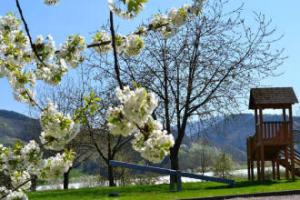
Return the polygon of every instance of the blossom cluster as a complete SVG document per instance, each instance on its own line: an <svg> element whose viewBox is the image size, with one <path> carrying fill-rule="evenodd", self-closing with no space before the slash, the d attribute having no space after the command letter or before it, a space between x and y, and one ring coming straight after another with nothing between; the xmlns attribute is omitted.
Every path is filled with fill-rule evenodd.
<svg viewBox="0 0 300 200"><path fill-rule="evenodd" d="M108 124L110 130L113 135L119 135L128 136L133 135L134 139L132 143L135 150L141 153L141 156L148 160L156 163L161 161L165 156L169 154L169 150L174 144L174 140L172 135L164 131L160 123L152 118L151 116L154 110L157 106L157 100L154 94L141 87L131 91L129 87L125 87L123 90L117 89L116 93L117 97L122 104L118 107L110 108L108 112L108 118L107 116Z"/></svg>
<svg viewBox="0 0 300 200"><path fill-rule="evenodd" d="M69 65L73 68L77 67L84 59L82 52L86 49L85 41L83 37L78 35L74 35L68 36L67 40L61 47L60 51L56 51L55 43L51 35L48 35L45 40L42 36L38 36L34 44L35 50L38 55L34 56L36 57L37 68L35 71L36 76L38 80L42 80L49 84L56 85L60 82L62 78L68 71Z"/></svg>
<svg viewBox="0 0 300 200"><path fill-rule="evenodd" d="M145 158L151 158L150 160L155 163L159 163L165 156L169 154L170 149L174 144L174 140L172 135L167 133L167 131L163 130L162 129L162 125L151 117L149 117L147 122L140 128L141 132L138 134L136 136L132 143L135 150L141 153L141 156Z"/></svg>
<svg viewBox="0 0 300 200"><path fill-rule="evenodd" d="M73 163L74 157L75 155L73 151L65 151L65 152L61 154L59 152L56 156L52 157L49 158L44 161L44 165L41 171L41 177L46 178L56 178L60 177L63 173L67 172L72 165Z"/></svg>
<svg viewBox="0 0 300 200"><path fill-rule="evenodd" d="M80 129L80 126L74 122L74 121L70 115L65 115L58 111L56 107L53 103L49 103L42 113L40 118L42 129L43 130L40 137L41 141L45 148L52 150L59 151L64 149L66 145L67 144L77 135Z"/></svg>
<svg viewBox="0 0 300 200"><path fill-rule="evenodd" d="M7 77L14 92L14 96L16 100L33 105L35 104L34 99L34 87L37 80L41 80L49 84L58 84L67 72L70 66L74 68L82 62L84 58L82 54L86 47L84 38L78 35L73 35L69 36L66 42L61 46L61 50L57 52L55 43L51 35L45 37L41 36L38 36L31 46L28 37L21 28L21 22L13 13L9 13L4 16L0 17L0 78Z"/></svg>
<svg viewBox="0 0 300 200"><path fill-rule="evenodd" d="M138 55L144 47L144 41L140 36L135 34L128 35L130 36L125 37L118 35L116 37L116 46L118 50L118 53L123 54L129 57ZM103 31L98 31L93 37L93 43L100 44L95 47L94 48L95 51L101 54L109 53L112 49L111 41L111 37L107 32Z"/></svg>
<svg viewBox="0 0 300 200"><path fill-rule="evenodd" d="M49 6L55 5L60 1L58 0L44 0L44 3L47 5L51 5Z"/></svg>
<svg viewBox="0 0 300 200"><path fill-rule="evenodd" d="M62 76L66 73L68 69L63 59L59 59L55 56L56 46L55 48L55 43L51 35L48 35L44 40L44 37L40 35L36 39L34 44L35 50L38 55L34 55L37 62L37 67L35 71L35 74L38 80L42 80L45 82L49 84L55 85L59 83L61 79Z"/></svg>
<svg viewBox="0 0 300 200"><path fill-rule="evenodd" d="M9 13L4 16L0 16L0 78L5 77L8 79L13 91L16 100L24 102L35 106L34 91L36 80L41 80L50 84L57 84L61 81L62 77L68 70L68 65L75 68L83 59L82 53L86 47L83 37L75 35L70 36L62 46L60 51L57 51L53 38L49 35L45 37L39 36L30 44L29 38L25 32L21 29L21 22L13 13ZM32 175L48 174L53 175L66 170L72 164L72 156L67 156L66 152L51 158L51 160L43 160L39 145L35 141L31 141L25 146L17 142L14 147L5 147L0 144L0 173L8 177L10 188L1 187L0 196L5 196L5 199L28 199L23 192L29 188L31 184L30 180ZM78 133L79 127L70 116L66 116L56 110L54 105L50 104L42 111L41 122L43 130L41 137L44 147L55 150L62 150L67 143ZM57 166L63 157L63 161Z"/></svg>
<svg viewBox="0 0 300 200"><path fill-rule="evenodd" d="M78 35L72 35L68 37L66 42L62 45L59 55L60 58L65 60L65 62L69 65L73 67L77 67L84 59L84 57L82 54L82 53L86 48L85 40L82 36Z"/></svg>
<svg viewBox="0 0 300 200"><path fill-rule="evenodd" d="M140 36L145 36L150 31L158 32L162 34L166 38L172 36L176 31L179 28L183 25L190 19L195 17L199 15L202 7L203 0L195 0L192 5L185 5L178 9L174 8L170 10L167 14L158 14L154 15L150 22L149 26L141 26L134 32L126 36L116 36L116 44L118 53L123 54L127 56L135 56L139 54L144 47L144 39ZM99 44L94 47L95 51L102 54L110 52L112 49L111 40L111 36L105 31L97 31L93 37L93 44ZM115 2L111 1L110 3L113 11L119 13L123 13L118 9L113 6ZM130 3L132 1L123 1L126 3Z"/></svg>
<svg viewBox="0 0 300 200"><path fill-rule="evenodd" d="M188 22L188 20L193 18L199 15L201 12L203 0L194 0L194 4L187 4L179 8L174 8L170 10L167 14L156 14L152 19L150 25L150 29L156 32L160 32L163 36L167 38L173 35L175 31L183 25Z"/></svg>
<svg viewBox="0 0 300 200"><path fill-rule="evenodd" d="M28 200L28 199L27 195L24 192L20 191L16 191L8 190L5 188L3 188L3 195L8 195L3 199L5 200ZM0 193L0 198L2 199L4 198L1 198L1 194Z"/></svg>
<svg viewBox="0 0 300 200"><path fill-rule="evenodd" d="M0 18L0 77L7 77L11 86L14 91L14 95L17 100L22 101L27 103L31 103L29 98L27 97L26 93L33 93L29 92L30 88L35 82L35 75L30 71L25 71L24 66L30 63L32 58L31 51L28 38L24 32L20 30L20 20L15 17L12 13L8 13L8 14Z"/></svg>
<svg viewBox="0 0 300 200"><path fill-rule="evenodd" d="M28 199L24 192L30 189L32 176L34 175L40 177L47 178L61 176L65 172L71 167L74 157L74 153L71 151L67 151L62 154L58 154L55 156L47 159L43 159L43 155L38 144L34 141L30 141L28 144L24 145L18 141L13 147L5 147L2 145L0 145L0 170L2 175L8 177L6 187L0 186L0 198L5 197L4 199L8 200L15 199Z"/></svg>
<svg viewBox="0 0 300 200"><path fill-rule="evenodd" d="M144 4L148 2L148 0L117 0L117 2L114 0L108 0L109 7L112 12L113 12L117 15L126 19L135 18L144 7Z"/></svg>
<svg viewBox="0 0 300 200"><path fill-rule="evenodd" d="M167 38L173 35L176 31L179 28L192 18L199 15L202 7L203 0L194 0L192 5L185 5L178 9L174 8L170 10L167 14L157 14L153 16L148 26L141 26L134 32L126 36L116 35L115 42L117 47L118 53L128 56L135 56L139 54L144 47L144 39L140 36L145 36L150 31L158 32ZM81 36L78 35L75 37L70 36L68 40L71 47L69 49L67 45L63 45L60 55L61 60L57 59L57 66L61 66L57 73L62 75L66 72L65 63L72 66L77 66L83 59L81 53L86 47L84 40ZM135 16L143 7L147 0L119 0L118 3L125 6L125 11L116 6L116 2L113 0L108 0L111 11L122 17L131 18ZM93 48L96 52L103 54L112 51L111 37L110 34L103 30L97 32L92 36ZM58 2L56 1L50 1L52 6L52 2ZM77 52L73 51L77 50Z"/></svg>
<svg viewBox="0 0 300 200"><path fill-rule="evenodd" d="M144 4L148 2L148 0L108 0L108 4L111 11L115 13L117 15L121 17L130 19L131 18L136 17L139 12L144 8ZM59 0L44 0L44 3L47 5L52 6L57 4L58 2L59 4Z"/></svg>

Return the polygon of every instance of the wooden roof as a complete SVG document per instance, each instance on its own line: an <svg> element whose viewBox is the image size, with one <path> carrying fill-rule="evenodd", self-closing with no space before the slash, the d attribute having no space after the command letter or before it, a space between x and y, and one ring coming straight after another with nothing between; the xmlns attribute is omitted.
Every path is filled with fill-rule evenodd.
<svg viewBox="0 0 300 200"><path fill-rule="evenodd" d="M285 108L293 104L298 103L298 100L292 87L275 87L271 88L252 88L250 92L249 109L262 108Z"/></svg>

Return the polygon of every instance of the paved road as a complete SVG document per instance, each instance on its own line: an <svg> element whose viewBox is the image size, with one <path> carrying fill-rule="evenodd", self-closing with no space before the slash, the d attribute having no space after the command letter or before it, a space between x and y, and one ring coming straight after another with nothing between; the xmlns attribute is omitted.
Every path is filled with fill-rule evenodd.
<svg viewBox="0 0 300 200"><path fill-rule="evenodd" d="M288 196L278 196L274 197L276 196L270 197L260 197L244 198L235 198L232 200L300 200L300 195L290 195Z"/></svg>

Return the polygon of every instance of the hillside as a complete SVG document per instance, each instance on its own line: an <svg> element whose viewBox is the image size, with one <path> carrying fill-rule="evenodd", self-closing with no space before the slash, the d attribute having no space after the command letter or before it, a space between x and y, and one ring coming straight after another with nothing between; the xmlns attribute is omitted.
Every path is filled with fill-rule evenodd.
<svg viewBox="0 0 300 200"><path fill-rule="evenodd" d="M190 131L189 136L193 141L196 137L204 140L211 144L216 146L226 152L232 154L236 161L246 161L246 138L251 135L255 134L254 119L253 114L240 114L226 117L218 121L212 125L201 129L197 129L195 124L192 125L192 128L189 128ZM266 115L264 120L271 121L279 120L281 116L273 115ZM300 129L300 117L294 117L294 127Z"/></svg>
<svg viewBox="0 0 300 200"><path fill-rule="evenodd" d="M189 144L198 139L202 139L228 153L232 154L236 161L246 161L246 138L250 135L254 135L254 118L252 114L240 114L221 118L214 119L214 123L207 122L194 122L189 124L187 128L188 135L185 139L185 143ZM17 140L28 141L32 139L38 139L41 131L40 125L38 119L33 119L21 114L15 112L0 110L0 143L10 144ZM280 116L274 115L267 115L265 120L278 120ZM300 117L294 117L295 125L296 128L300 129Z"/></svg>
<svg viewBox="0 0 300 200"><path fill-rule="evenodd" d="M41 131L40 125L38 120L37 119L33 119L21 114L15 112L3 110L0 110L0 143L6 144L10 144L17 140L28 141L32 139L38 139L39 136Z"/></svg>

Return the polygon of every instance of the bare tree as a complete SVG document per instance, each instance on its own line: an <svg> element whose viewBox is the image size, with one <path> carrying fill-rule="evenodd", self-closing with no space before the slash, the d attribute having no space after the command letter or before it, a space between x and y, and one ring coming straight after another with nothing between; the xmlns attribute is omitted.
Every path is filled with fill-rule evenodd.
<svg viewBox="0 0 300 200"><path fill-rule="evenodd" d="M160 106L156 113L157 117L163 119L166 130L176 136L175 144L170 151L171 169L179 170L178 153L184 137L188 123L198 117L204 119L219 114L236 112L250 87L257 86L262 78L273 75L275 70L281 65L284 59L282 49L276 49L272 46L282 37L276 37L276 30L271 27L271 20L267 20L263 14L255 14L255 25L247 26L242 16L242 6L226 13L224 7L229 2L221 0L210 0L205 3L202 16L191 21L175 33L173 37L167 39L156 33L151 33L147 38L145 51L137 59L122 57L122 74L125 74L123 79L129 83L135 81L152 91L160 98ZM171 181L177 182L174 176Z"/></svg>

